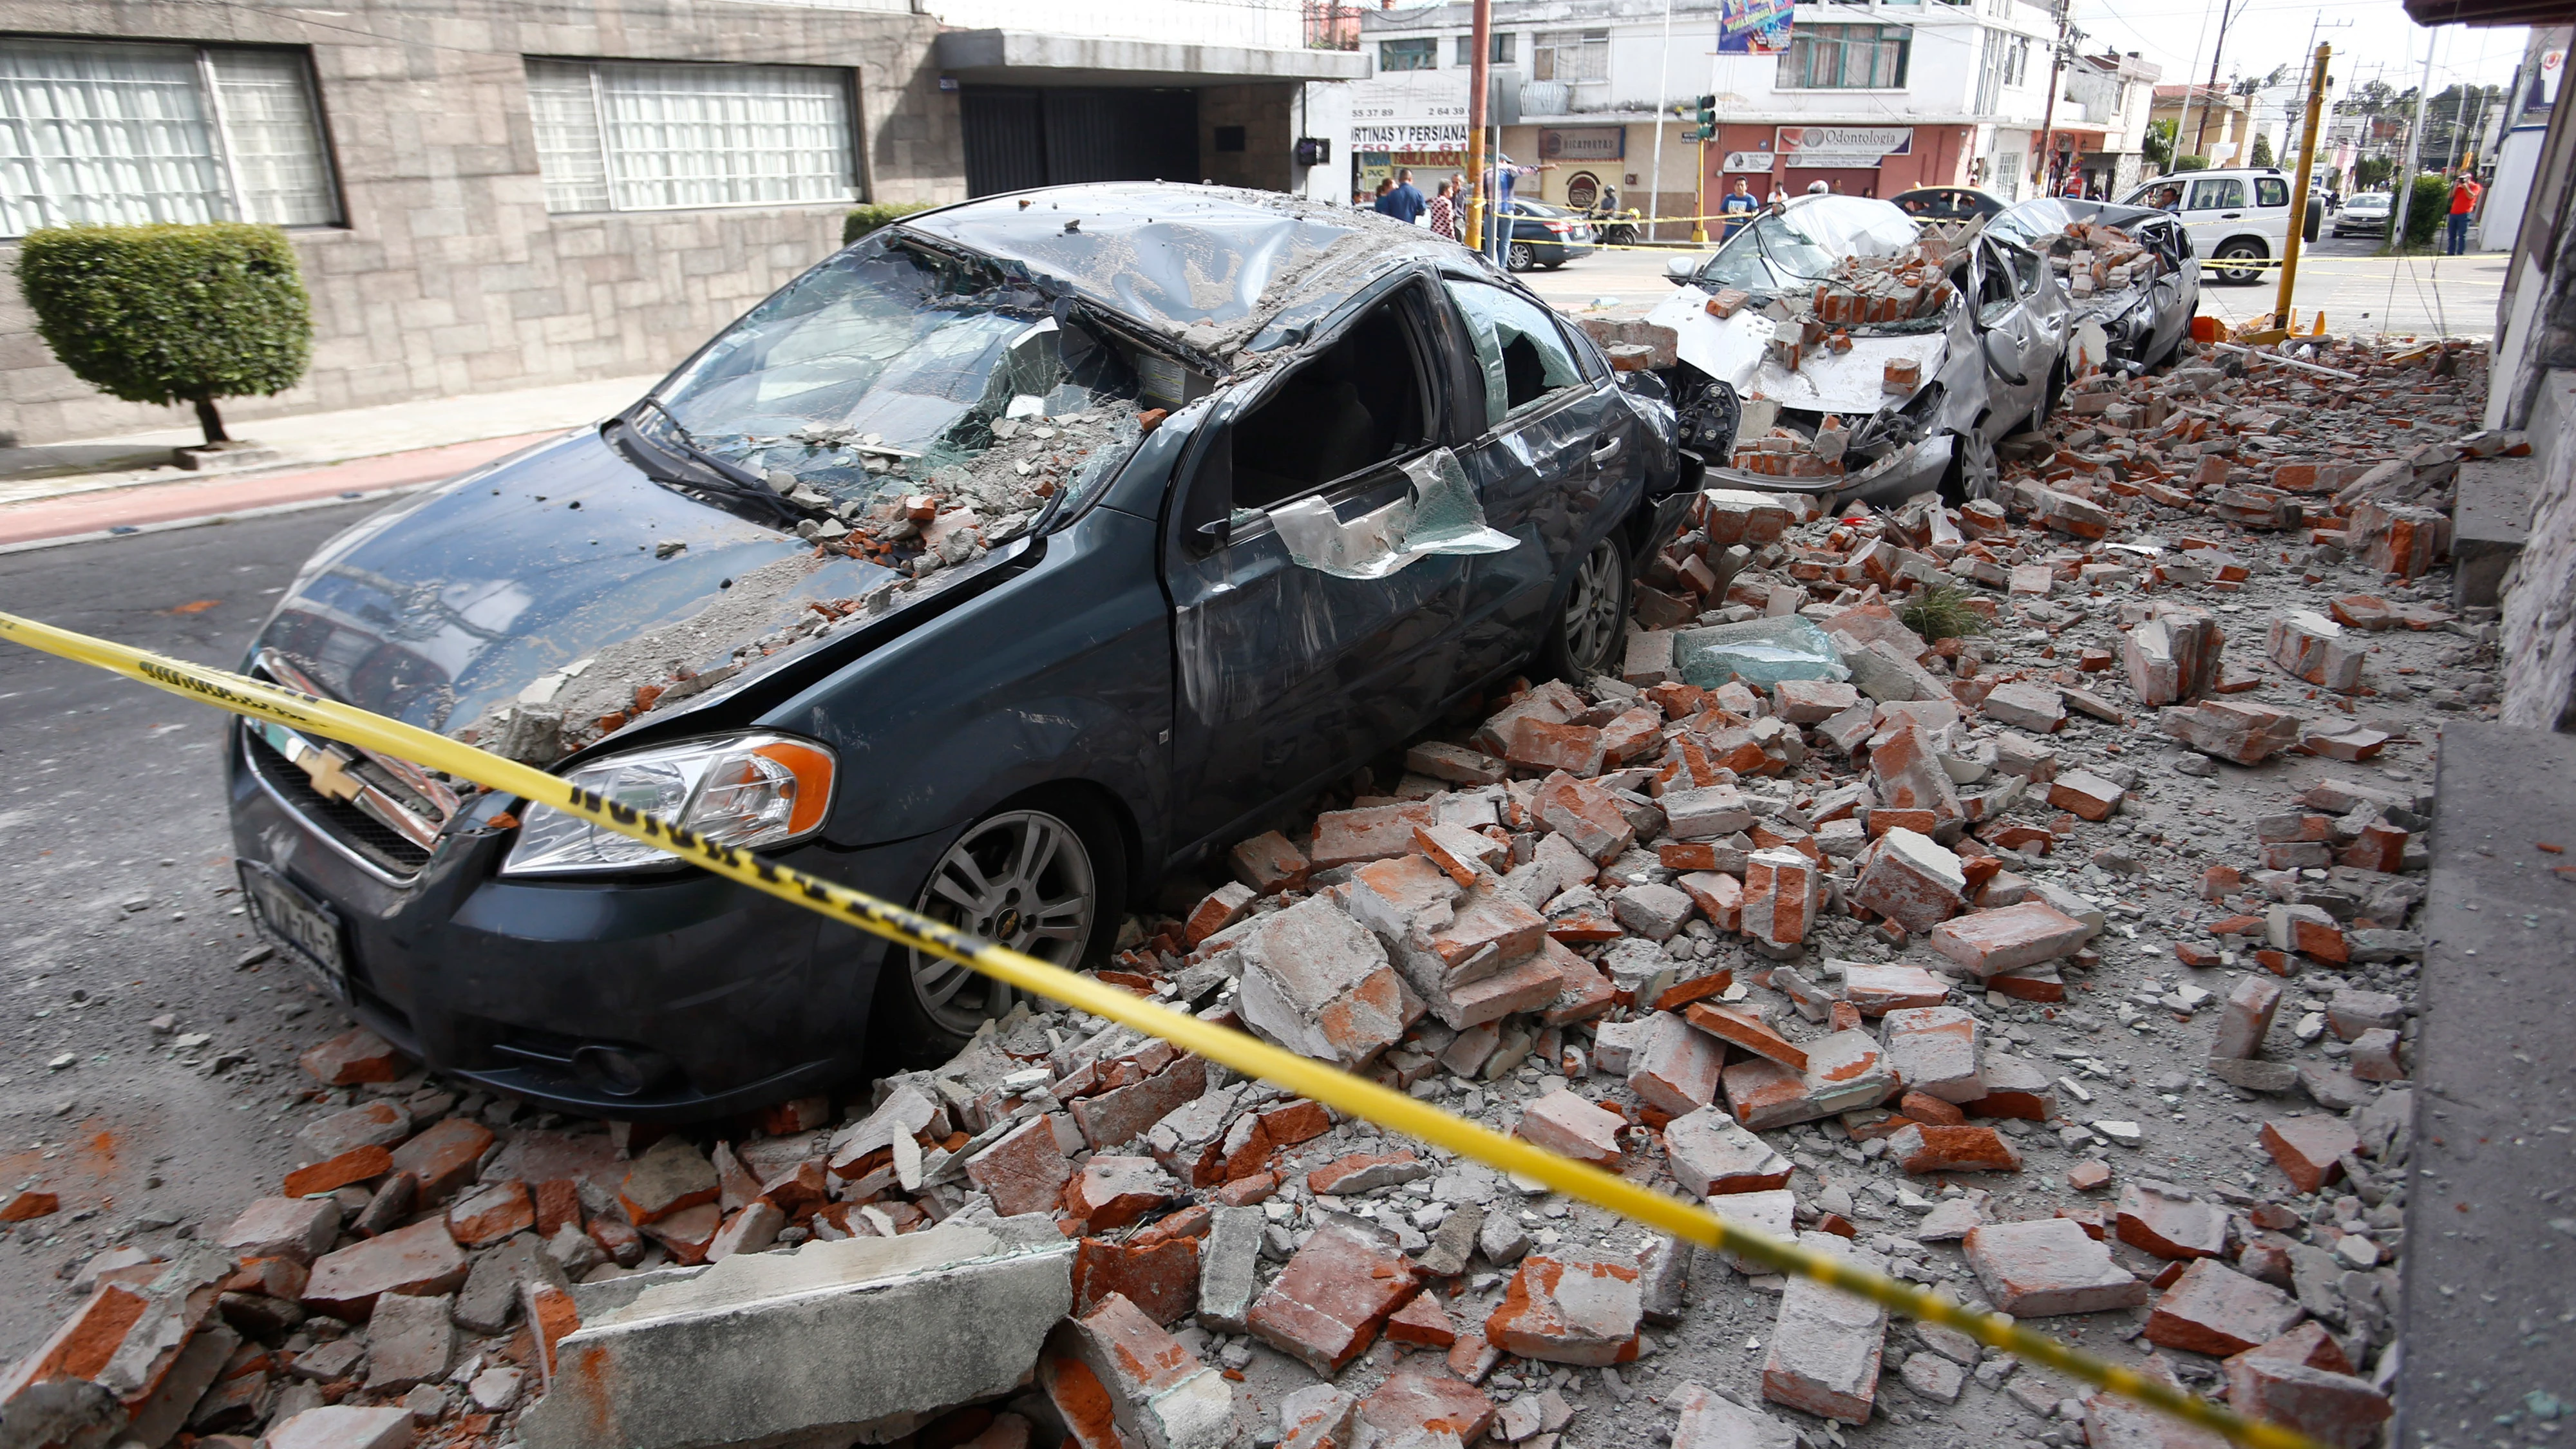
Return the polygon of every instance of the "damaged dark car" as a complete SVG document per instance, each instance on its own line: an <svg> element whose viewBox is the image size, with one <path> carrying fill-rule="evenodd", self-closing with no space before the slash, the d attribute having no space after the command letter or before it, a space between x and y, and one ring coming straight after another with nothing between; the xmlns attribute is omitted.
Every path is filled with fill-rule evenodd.
<svg viewBox="0 0 2576 1449"><path fill-rule="evenodd" d="M624 413L412 498L352 528L308 563L253 646L252 672L475 742L633 805L1071 967L1105 962L1127 903L1170 871L1205 861L1519 670L1579 677L1616 667L1636 564L1678 525L1696 480L1656 378L1614 373L1598 347L1482 258L1419 229L1263 192L1117 183L986 198L906 218L830 258L751 311ZM378 755L261 724L239 727L230 756L234 834L255 919L379 1032L435 1067L557 1109L663 1119L719 1114L819 1091L858 1072L939 1060L1013 1003L1009 989L712 877L580 821Z"/></svg>

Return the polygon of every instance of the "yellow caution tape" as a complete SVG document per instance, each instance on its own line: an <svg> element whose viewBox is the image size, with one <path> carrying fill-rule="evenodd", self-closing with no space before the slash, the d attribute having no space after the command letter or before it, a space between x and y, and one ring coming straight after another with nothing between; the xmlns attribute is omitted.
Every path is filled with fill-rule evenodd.
<svg viewBox="0 0 2576 1449"><path fill-rule="evenodd" d="M2077 1351L2002 1314L1972 1311L1945 1295L1731 1224L1700 1207L1466 1120L1403 1093L957 930L912 911L721 844L573 785L565 779L396 720L282 687L0 613L0 633L32 648L115 672L200 702L387 754L574 815L671 853L701 868L918 951L961 963L1015 988L1139 1030L1205 1058L1373 1123L1593 1204L1655 1231L1833 1287L1917 1320L1948 1326L1992 1347L2207 1429L2249 1449L2323 1449L2296 1431L2239 1415L2160 1380Z"/></svg>

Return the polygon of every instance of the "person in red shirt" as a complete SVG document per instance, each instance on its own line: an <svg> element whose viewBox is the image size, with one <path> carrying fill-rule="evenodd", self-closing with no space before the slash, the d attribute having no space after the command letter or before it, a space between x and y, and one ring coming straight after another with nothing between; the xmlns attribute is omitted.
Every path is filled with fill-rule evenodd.
<svg viewBox="0 0 2576 1449"><path fill-rule="evenodd" d="M2447 253L2456 256L2465 254L2468 223L2475 213L2482 196L2483 189L2473 177L2464 173L2453 187L2449 205Z"/></svg>

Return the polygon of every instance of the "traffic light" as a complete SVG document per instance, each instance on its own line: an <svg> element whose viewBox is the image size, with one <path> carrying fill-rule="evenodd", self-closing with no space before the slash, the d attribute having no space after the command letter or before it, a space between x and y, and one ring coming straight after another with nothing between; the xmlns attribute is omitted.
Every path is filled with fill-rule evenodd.
<svg viewBox="0 0 2576 1449"><path fill-rule="evenodd" d="M1716 99L1715 95L1702 95L1697 97L1688 112L1694 123L1683 131L1682 139L1686 141L1709 141L1717 138Z"/></svg>

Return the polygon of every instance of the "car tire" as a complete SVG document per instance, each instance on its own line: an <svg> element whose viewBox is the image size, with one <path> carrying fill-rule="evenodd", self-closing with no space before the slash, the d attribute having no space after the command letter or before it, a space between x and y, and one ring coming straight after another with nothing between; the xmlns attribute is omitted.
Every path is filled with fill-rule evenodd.
<svg viewBox="0 0 2576 1449"><path fill-rule="evenodd" d="M1546 674L1576 684L1617 669L1630 607L1629 560L1616 535L1599 540L1573 567L1559 608L1549 625L1540 663Z"/></svg>
<svg viewBox="0 0 2576 1449"><path fill-rule="evenodd" d="M1967 433L1954 433L1952 460L1942 479L1939 491L1944 501L1955 507L1969 502L1984 500L2001 501L2004 493L2000 462L1993 444L1973 427Z"/></svg>
<svg viewBox="0 0 2576 1449"><path fill-rule="evenodd" d="M2213 255L2212 262L2219 281L2235 285L2249 285L2260 283L2262 268L2242 265L2245 261L2262 261L2268 254L2260 244L2250 240L2240 239L2222 245ZM2241 264L2232 267L2227 264L2232 260Z"/></svg>
<svg viewBox="0 0 2576 1449"><path fill-rule="evenodd" d="M1534 269L1537 264L1534 250L1529 244L1515 241L1509 244L1506 251L1506 267L1511 272L1526 272Z"/></svg>
<svg viewBox="0 0 2576 1449"><path fill-rule="evenodd" d="M1125 898L1127 870L1123 836L1106 808L1078 791L1058 789L1026 795L1001 805L958 834L915 894L915 911L1070 970L1097 970L1110 956ZM1013 989L958 964L898 946L889 951L872 1010L871 1072L934 1066L951 1058L969 1042L982 1022L1003 1017L1020 997ZM1043 914L1027 909L1033 903L1051 908Z"/></svg>

